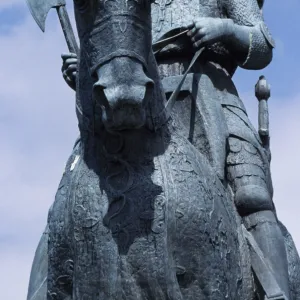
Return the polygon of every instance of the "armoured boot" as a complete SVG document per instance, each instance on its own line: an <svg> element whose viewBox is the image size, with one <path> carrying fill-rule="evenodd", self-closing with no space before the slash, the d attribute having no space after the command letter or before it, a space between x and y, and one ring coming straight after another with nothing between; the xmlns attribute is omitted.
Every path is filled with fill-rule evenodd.
<svg viewBox="0 0 300 300"><path fill-rule="evenodd" d="M264 261L269 272L266 272L259 266L256 271L262 274L256 274L266 294L265 299L282 300L290 300L289 278L288 271L288 265L284 239L276 218L274 212L271 210L265 210L267 202L272 203L269 192L263 187L252 185L240 187L236 193L235 199L237 204L246 204L257 203L257 211L246 215L242 216L243 221L246 228L253 238L254 250L257 246L256 254L259 256L261 254ZM271 278L266 277L273 277L274 286L278 286L279 292L274 291ZM266 290L270 290L271 298L266 291ZM280 289L282 293L280 296Z"/></svg>

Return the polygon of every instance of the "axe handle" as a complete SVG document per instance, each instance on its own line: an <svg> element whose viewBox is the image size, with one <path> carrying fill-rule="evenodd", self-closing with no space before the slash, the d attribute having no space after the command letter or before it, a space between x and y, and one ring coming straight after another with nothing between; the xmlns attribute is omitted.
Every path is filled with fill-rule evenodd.
<svg viewBox="0 0 300 300"><path fill-rule="evenodd" d="M65 6L64 5L56 8L61 25L67 44L69 51L78 55L79 51L79 50L75 37L70 20Z"/></svg>

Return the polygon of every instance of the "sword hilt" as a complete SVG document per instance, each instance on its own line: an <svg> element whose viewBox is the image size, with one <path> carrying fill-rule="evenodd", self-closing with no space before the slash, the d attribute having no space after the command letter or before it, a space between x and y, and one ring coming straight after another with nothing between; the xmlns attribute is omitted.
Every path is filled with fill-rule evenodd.
<svg viewBox="0 0 300 300"><path fill-rule="evenodd" d="M265 77L264 76L260 76L258 81L256 85L255 86L255 95L258 101L259 101L258 126L258 132L263 143L263 146L268 149L269 147L269 142L270 138L269 133L269 117L268 104L268 100L270 97L270 86L267 82Z"/></svg>

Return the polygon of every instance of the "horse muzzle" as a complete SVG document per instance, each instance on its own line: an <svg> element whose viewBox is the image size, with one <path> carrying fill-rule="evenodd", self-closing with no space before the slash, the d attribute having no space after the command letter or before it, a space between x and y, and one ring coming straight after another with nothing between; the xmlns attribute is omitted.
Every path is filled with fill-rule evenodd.
<svg viewBox="0 0 300 300"><path fill-rule="evenodd" d="M93 87L93 94L94 100L101 106L102 116L102 121L106 129L111 130L116 130L137 129L145 125L147 113L146 108L147 104L152 96L154 84L152 80L145 74L142 63L135 59L128 57L116 57L103 65L96 69L97 81Z"/></svg>

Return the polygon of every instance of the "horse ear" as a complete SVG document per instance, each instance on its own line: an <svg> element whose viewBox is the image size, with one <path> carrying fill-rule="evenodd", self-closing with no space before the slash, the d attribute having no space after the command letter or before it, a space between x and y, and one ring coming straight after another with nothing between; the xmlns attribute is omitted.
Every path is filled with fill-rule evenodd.
<svg viewBox="0 0 300 300"><path fill-rule="evenodd" d="M264 0L257 0L259 8L262 9L264 4Z"/></svg>

